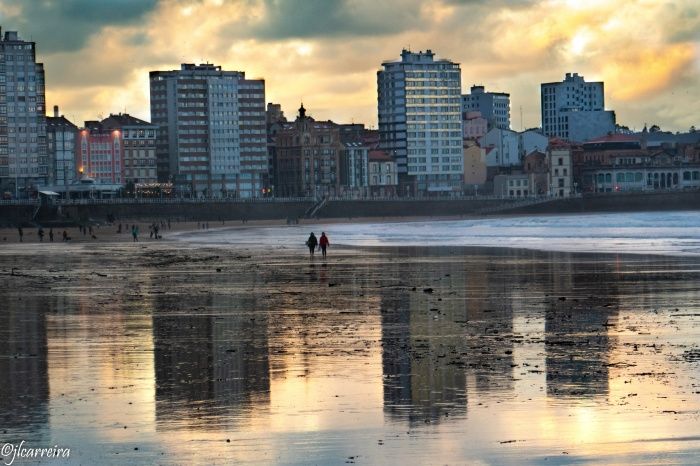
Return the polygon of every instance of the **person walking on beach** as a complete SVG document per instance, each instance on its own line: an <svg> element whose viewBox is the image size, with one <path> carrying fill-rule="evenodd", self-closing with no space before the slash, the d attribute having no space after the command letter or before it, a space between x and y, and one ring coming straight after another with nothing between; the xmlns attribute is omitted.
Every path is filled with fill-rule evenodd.
<svg viewBox="0 0 700 466"><path fill-rule="evenodd" d="M314 252L318 244L318 241L316 237L312 231L309 237L306 242L306 244L308 247L310 252L310 256L313 257L314 256Z"/></svg>
<svg viewBox="0 0 700 466"><path fill-rule="evenodd" d="M18 229L19 241L22 242L23 242L23 230L21 226L18 226L17 229Z"/></svg>
<svg viewBox="0 0 700 466"><path fill-rule="evenodd" d="M138 242L138 235L139 231L138 226L134 225L132 225L132 232L133 242Z"/></svg>
<svg viewBox="0 0 700 466"><path fill-rule="evenodd" d="M326 252L328 245L329 247L329 242L328 238L325 233L326 232L322 232L322 233L319 240L319 244L324 260L326 257Z"/></svg>
<svg viewBox="0 0 700 466"><path fill-rule="evenodd" d="M49 233L49 241L52 242L54 241L54 234L52 228L50 228Z"/></svg>
<svg viewBox="0 0 700 466"><path fill-rule="evenodd" d="M38 232L37 232L40 242L43 242L44 235L44 231L43 228L39 227Z"/></svg>

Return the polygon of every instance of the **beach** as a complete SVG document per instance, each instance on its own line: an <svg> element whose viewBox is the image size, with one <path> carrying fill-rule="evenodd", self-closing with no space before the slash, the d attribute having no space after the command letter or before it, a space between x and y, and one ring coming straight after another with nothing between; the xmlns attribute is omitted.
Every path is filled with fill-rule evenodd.
<svg viewBox="0 0 700 466"><path fill-rule="evenodd" d="M700 454L700 290L700 258L692 256L600 254L457 246L336 246L332 235L328 259L310 258L302 240L204 244L183 225L181 237L132 243L126 233L115 240L77 241L66 244L8 243L0 252L0 368L3 373L0 442L71 448L70 463L209 464L429 464L652 463L692 464ZM260 226L250 226L249 236L260 237Z"/></svg>

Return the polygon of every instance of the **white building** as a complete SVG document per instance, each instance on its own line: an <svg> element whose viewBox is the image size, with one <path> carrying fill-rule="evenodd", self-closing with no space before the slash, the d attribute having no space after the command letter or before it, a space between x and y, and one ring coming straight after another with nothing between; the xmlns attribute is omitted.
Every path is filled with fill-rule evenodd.
<svg viewBox="0 0 700 466"><path fill-rule="evenodd" d="M369 185L368 176L368 159L369 147L360 142L347 142L343 144L343 148L340 152L339 162L340 162L339 172L341 189L346 193L365 194Z"/></svg>
<svg viewBox="0 0 700 466"><path fill-rule="evenodd" d="M493 128L510 129L510 95L506 93L492 92L486 92L484 86L479 86L475 85L471 87L471 94L462 94L461 99L463 116L465 120L467 113L479 111L489 124L489 128Z"/></svg>
<svg viewBox="0 0 700 466"><path fill-rule="evenodd" d="M463 178L462 125L460 97L461 89L461 72L459 64L445 59L435 60L432 50L415 53L403 49L400 61L387 61L382 64L383 69L378 72L378 117L381 149L392 155L396 159L400 180L400 194L405 194L409 191L460 191Z"/></svg>
<svg viewBox="0 0 700 466"><path fill-rule="evenodd" d="M536 192L534 178L534 174L518 173L497 175L493 179L494 187L494 195L503 197L518 198L536 197Z"/></svg>
<svg viewBox="0 0 700 466"><path fill-rule="evenodd" d="M519 145L520 147L519 134L515 131L496 128L492 128L484 137L480 139L480 146L487 150L486 161L487 167L503 167L516 166L521 164Z"/></svg>
<svg viewBox="0 0 700 466"><path fill-rule="evenodd" d="M480 141L481 148L489 149L486 159L487 166L492 167L504 167L521 165L523 160L526 155L535 151L545 152L548 144L548 138L537 131L530 130L519 133L511 130L494 128L489 131Z"/></svg>
<svg viewBox="0 0 700 466"><path fill-rule="evenodd" d="M573 166L572 153L569 148L552 148L548 151L549 181L549 195L557 197L568 197L572 195L573 191L572 186L573 176L572 172Z"/></svg>
<svg viewBox="0 0 700 466"><path fill-rule="evenodd" d="M604 82L586 82L583 77L575 73L567 73L563 82L545 83L541 84L541 112L542 126L544 134L550 137L555 137L574 142L582 142L605 135L615 130L615 112L605 110L604 93Z"/></svg>
<svg viewBox="0 0 700 466"><path fill-rule="evenodd" d="M17 197L26 197L30 191L40 185L46 185L50 180L50 163L47 151L45 105L45 85L43 64L36 63L35 50L35 43L22 40L15 31L7 31L0 39L0 190L10 192Z"/></svg>

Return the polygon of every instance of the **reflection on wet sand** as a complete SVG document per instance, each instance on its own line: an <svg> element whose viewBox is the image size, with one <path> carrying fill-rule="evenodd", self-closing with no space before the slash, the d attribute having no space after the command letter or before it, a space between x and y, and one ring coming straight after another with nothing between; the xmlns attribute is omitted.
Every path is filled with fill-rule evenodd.
<svg viewBox="0 0 700 466"><path fill-rule="evenodd" d="M57 257L61 271L49 277L31 256L18 257L29 264L24 277L10 275L0 300L8 305L0 314L0 367L7 383L0 384L3 441L26 438L72 445L86 464L111 459L146 464L195 462L340 463L358 455L372 463L387 458L404 463L446 462L537 463L567 451L568 459L620 462L662 458L682 461L698 453L699 376L693 350L697 352L700 263L695 259L582 255L494 249L414 248L335 251L327 262L284 251L269 258L236 249L177 250L161 244L135 252L123 248ZM94 268L107 257L111 266L97 275ZM683 436L691 440L648 442Z"/></svg>
<svg viewBox="0 0 700 466"><path fill-rule="evenodd" d="M159 429L188 428L218 430L235 424L235 419L244 416L253 404L258 406L268 404L270 391L268 348L265 319L255 320L235 314L224 316L199 316L185 315L172 317L159 315L153 317L154 360L156 385L156 421Z"/></svg>
<svg viewBox="0 0 700 466"><path fill-rule="evenodd" d="M2 379L0 386L0 426L5 429L11 429L20 438L24 438L41 429L48 422L48 407L49 387L47 361L47 342L46 323L47 299L27 296L18 299L3 289L0 293L0 302L4 303L5 309L0 315L0 372Z"/></svg>

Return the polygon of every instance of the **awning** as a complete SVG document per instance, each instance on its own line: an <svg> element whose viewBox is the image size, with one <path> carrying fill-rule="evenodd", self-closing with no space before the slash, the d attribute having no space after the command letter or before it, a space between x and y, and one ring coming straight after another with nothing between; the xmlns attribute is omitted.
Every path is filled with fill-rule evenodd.
<svg viewBox="0 0 700 466"><path fill-rule="evenodd" d="M60 194L53 191L39 191L39 195L40 194L48 196L60 196Z"/></svg>

